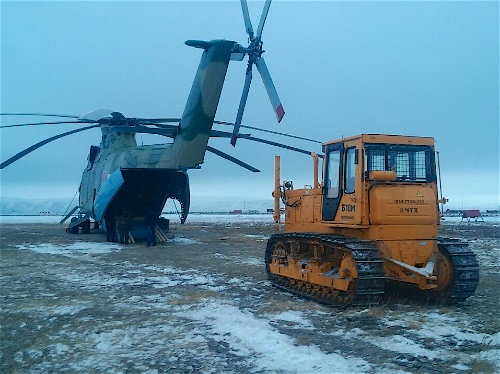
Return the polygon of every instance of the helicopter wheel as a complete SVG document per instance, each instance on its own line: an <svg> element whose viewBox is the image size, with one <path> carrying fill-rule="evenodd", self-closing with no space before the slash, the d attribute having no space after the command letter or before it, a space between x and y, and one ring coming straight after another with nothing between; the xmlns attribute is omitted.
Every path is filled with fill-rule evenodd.
<svg viewBox="0 0 500 374"><path fill-rule="evenodd" d="M69 228L69 233L74 234L78 234L79 226L76 226ZM78 219L75 217L74 216L71 220L71 222L74 222Z"/></svg>
<svg viewBox="0 0 500 374"><path fill-rule="evenodd" d="M85 221L81 224L82 228L82 233L85 234L89 234L90 232L90 220L87 220Z"/></svg>

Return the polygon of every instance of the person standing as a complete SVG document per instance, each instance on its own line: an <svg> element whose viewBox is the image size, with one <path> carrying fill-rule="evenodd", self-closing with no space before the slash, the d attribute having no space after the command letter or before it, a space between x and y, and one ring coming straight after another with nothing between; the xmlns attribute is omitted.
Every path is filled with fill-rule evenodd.
<svg viewBox="0 0 500 374"><path fill-rule="evenodd" d="M117 218L117 223L118 229L120 236L120 243L123 244L128 244L130 241L130 232L132 224L132 217L129 212L127 208L124 207L122 210L122 215Z"/></svg>
<svg viewBox="0 0 500 374"><path fill-rule="evenodd" d="M159 216L153 209L149 209L146 214L145 217L146 228L147 232L146 231L147 246L155 246L156 244L156 227L158 220Z"/></svg>
<svg viewBox="0 0 500 374"><path fill-rule="evenodd" d="M117 242L116 229L116 219L113 213L114 212L108 211L105 216L106 233L106 237L108 242Z"/></svg>

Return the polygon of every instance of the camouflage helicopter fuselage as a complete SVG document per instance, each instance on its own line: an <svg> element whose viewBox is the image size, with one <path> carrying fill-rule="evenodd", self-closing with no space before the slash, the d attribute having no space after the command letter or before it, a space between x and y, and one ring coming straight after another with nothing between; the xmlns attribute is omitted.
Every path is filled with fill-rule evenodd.
<svg viewBox="0 0 500 374"><path fill-rule="evenodd" d="M208 42L191 42L191 44L204 50L181 120L172 143L153 145L138 146L133 131L116 131L112 125L101 125L102 137L100 146L91 146L87 167L83 172L80 188L80 212L94 218L96 222L103 223L106 214L120 215L125 211L133 217L143 217L150 208L159 213L168 198L179 200L181 207L181 223L186 220L190 203L188 169L199 168L203 161L231 55L235 42L224 40L217 40Z"/></svg>

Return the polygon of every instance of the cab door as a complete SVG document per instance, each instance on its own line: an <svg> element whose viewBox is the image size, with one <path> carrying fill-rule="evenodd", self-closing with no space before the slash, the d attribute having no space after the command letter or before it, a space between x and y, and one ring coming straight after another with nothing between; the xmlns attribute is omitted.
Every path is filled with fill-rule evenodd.
<svg viewBox="0 0 500 374"><path fill-rule="evenodd" d="M340 144L334 144L326 146L325 153L326 158L324 178L323 199L322 220L327 221L333 221L337 212L342 195L342 162L344 150L344 146L341 142Z"/></svg>

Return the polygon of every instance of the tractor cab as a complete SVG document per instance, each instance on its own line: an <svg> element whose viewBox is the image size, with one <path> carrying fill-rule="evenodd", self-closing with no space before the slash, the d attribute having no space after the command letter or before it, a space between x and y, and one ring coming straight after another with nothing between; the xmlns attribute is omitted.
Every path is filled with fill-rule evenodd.
<svg viewBox="0 0 500 374"><path fill-rule="evenodd" d="M286 205L285 227L286 231L320 231L328 233L338 233L340 228L367 228L377 225L379 235L382 228L387 231L389 225L432 225L432 230L437 230L439 215L437 203L437 183L435 163L434 142L433 138L390 135L364 134L324 143L323 182L314 181L312 188L293 189L293 184L289 183L278 187L282 190L274 194L281 196ZM356 231L355 236L369 235L365 231ZM318 169L317 162L313 168Z"/></svg>
<svg viewBox="0 0 500 374"><path fill-rule="evenodd" d="M435 164L433 139L402 136L372 135L361 135L324 144L325 160L324 166L323 207L322 220L342 223L363 225L401 222L401 218L412 223L432 223L437 221L437 198Z"/></svg>

